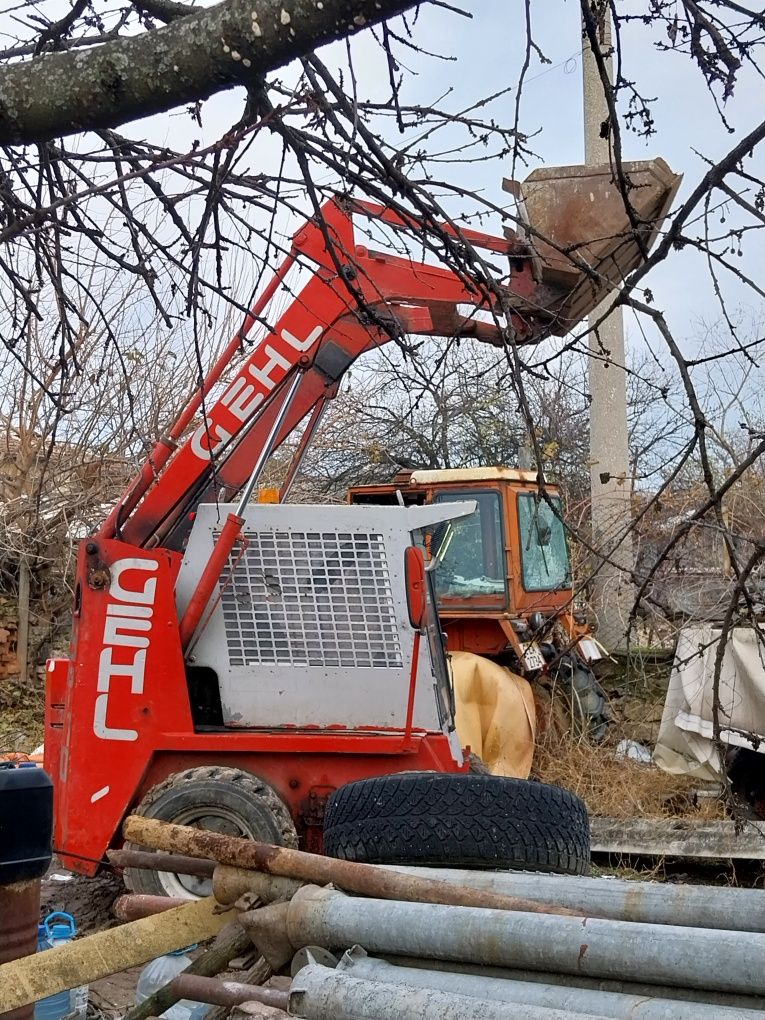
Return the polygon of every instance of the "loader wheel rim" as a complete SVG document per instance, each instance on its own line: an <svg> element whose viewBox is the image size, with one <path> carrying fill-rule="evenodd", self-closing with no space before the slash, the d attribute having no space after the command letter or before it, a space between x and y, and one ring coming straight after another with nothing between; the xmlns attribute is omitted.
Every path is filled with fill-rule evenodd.
<svg viewBox="0 0 765 1020"><path fill-rule="evenodd" d="M190 807L177 813L173 820L174 824L185 825L227 835L252 839L258 838L256 833L244 823L238 813L225 807L205 804ZM201 877L181 875L169 872L157 872L159 881L168 896L183 897L204 897L212 894L212 881Z"/></svg>
<svg viewBox="0 0 765 1020"><path fill-rule="evenodd" d="M134 811L139 815L241 838L296 848L298 839L293 819L288 806L271 785L259 777L244 770L216 764L209 764L171 773L149 790ZM165 872L126 868L125 883L131 891L153 895L168 895L195 898L211 894L211 882L202 879Z"/></svg>

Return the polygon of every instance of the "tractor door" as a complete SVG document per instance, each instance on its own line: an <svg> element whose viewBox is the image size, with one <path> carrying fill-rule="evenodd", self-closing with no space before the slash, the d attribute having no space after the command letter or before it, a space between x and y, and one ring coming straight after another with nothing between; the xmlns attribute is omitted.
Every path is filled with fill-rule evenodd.
<svg viewBox="0 0 765 1020"><path fill-rule="evenodd" d="M472 488L463 490L450 490L436 494L432 502L439 503L472 500L477 502L477 509L471 516L454 521L444 539L445 546L437 550L431 549L432 553L438 552L439 563L435 572L435 586L439 605L443 611L468 609L502 611L508 606L506 540L504 532L501 496L498 490L480 490Z"/></svg>
<svg viewBox="0 0 765 1020"><path fill-rule="evenodd" d="M568 601L571 595L572 579L570 558L565 530L561 517L561 503L559 495L551 495L548 501L540 497L538 493L518 491L516 499L517 521L517 541L511 543L517 563L513 574L519 578L520 584L516 596L518 603L517 607L521 612L556 607Z"/></svg>

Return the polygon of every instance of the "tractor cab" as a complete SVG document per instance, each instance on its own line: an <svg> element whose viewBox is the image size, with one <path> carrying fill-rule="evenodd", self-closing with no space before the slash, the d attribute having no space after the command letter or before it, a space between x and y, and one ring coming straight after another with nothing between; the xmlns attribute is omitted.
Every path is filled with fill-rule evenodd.
<svg viewBox="0 0 765 1020"><path fill-rule="evenodd" d="M435 560L434 573L439 612L451 650L465 650L503 660L520 672L535 674L564 650L576 648L578 656L588 662L601 656L583 619L573 611L574 595L570 559L558 487L547 482L541 495L536 472L505 467L487 467L399 472L390 484L357 486L349 489L348 500L355 504L424 504L471 500L478 506L472 515L430 532L427 552Z"/></svg>

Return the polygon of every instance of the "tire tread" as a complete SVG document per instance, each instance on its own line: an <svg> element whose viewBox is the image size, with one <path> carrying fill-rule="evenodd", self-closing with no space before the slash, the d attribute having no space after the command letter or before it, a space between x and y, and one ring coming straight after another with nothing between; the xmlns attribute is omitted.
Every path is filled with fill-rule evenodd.
<svg viewBox="0 0 765 1020"><path fill-rule="evenodd" d="M590 852L589 821L584 803L569 791L548 784L478 774L452 775L429 773L407 773L353 782L337 790L329 800L324 829L325 853L343 859L368 862L517 869L580 874L588 872Z"/></svg>
<svg viewBox="0 0 765 1020"><path fill-rule="evenodd" d="M210 765L195 767L171 774L151 788L138 805L132 809L132 813L172 821L172 818L165 817L160 801L171 791L182 788L190 784L223 783L237 790L246 799L262 802L274 820L280 836L278 841L285 847L296 848L298 844L297 832L288 808L272 787L254 775L239 769L227 766ZM163 894L164 890L153 872L130 868L125 870L124 878L126 886L133 891L154 894ZM206 790L201 796L210 796ZM130 849L132 844L125 844Z"/></svg>

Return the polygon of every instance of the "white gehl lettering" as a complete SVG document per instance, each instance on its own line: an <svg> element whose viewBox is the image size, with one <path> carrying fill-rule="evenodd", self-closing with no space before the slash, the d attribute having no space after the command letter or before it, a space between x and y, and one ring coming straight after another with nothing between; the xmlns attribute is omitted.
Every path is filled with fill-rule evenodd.
<svg viewBox="0 0 765 1020"><path fill-rule="evenodd" d="M245 375L237 376L222 396L220 401L238 423L245 424L295 362L278 350L270 342L266 342L257 351L266 357L261 365L250 363L245 371L254 382L248 382ZM222 448L232 437L232 433L217 422L211 420L201 424L191 437L190 448L199 459L208 460ZM307 352L321 336L324 327L317 325L303 341L286 329L282 329L279 335L293 350L301 354Z"/></svg>
<svg viewBox="0 0 765 1020"><path fill-rule="evenodd" d="M112 681L129 679L131 694L140 696L143 692L146 661L157 583L156 577L137 577L138 587L129 586L129 579L123 582L123 573L132 572L156 573L160 564L155 560L127 558L117 561L111 566L110 601L107 607L103 639L103 647L99 660L93 728L97 737L107 740L134 741L138 739L138 730L109 726L107 722L109 695ZM130 662L113 662L114 649L134 648L135 652ZM120 652L117 658L124 658L126 652Z"/></svg>

